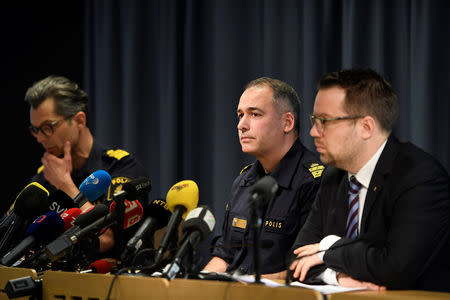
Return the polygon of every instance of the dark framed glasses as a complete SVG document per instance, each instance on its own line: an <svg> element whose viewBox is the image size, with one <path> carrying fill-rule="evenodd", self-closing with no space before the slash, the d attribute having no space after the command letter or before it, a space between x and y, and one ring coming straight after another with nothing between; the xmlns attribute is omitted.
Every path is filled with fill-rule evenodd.
<svg viewBox="0 0 450 300"><path fill-rule="evenodd" d="M346 120L357 119L365 117L363 116L348 116L329 118L324 118L316 116L312 114L309 117L312 127L316 126L316 129L321 133L324 131L326 123L331 121Z"/></svg>
<svg viewBox="0 0 450 300"><path fill-rule="evenodd" d="M45 121L41 126L37 127L35 127L32 125L29 126L29 130L32 135L36 137L39 133L40 130L44 136L48 137L52 135L57 127L64 121L69 119L73 117L74 116L69 116L62 119L53 121Z"/></svg>

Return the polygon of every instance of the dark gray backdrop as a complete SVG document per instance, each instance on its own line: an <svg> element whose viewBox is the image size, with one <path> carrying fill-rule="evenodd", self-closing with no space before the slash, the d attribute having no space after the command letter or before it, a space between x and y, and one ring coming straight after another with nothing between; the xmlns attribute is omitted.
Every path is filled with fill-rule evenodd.
<svg viewBox="0 0 450 300"><path fill-rule="evenodd" d="M90 125L96 137L105 144L118 145L136 154L148 171L153 184L150 198L164 197L171 186L182 179L191 179L199 183L200 203L210 206L220 225L232 180L252 158L241 153L236 130L237 119L235 111L243 86L249 81L261 76L270 76L286 81L296 89L303 101L301 139L312 149L307 115L311 112L315 94L315 86L322 73L357 66L372 67L384 75L398 92L401 114L394 132L402 140L409 140L436 156L446 168L450 169L449 139L450 9L447 1L355 1L259 1L226 0L184 1L177 0L137 1L86 0L79 1L7 4L3 11L2 26L3 88L6 92L2 104L3 162L2 183L5 187L2 205L14 198L39 166L42 150L27 133L28 109L23 100L26 88L34 82L50 74L64 75L80 83L91 98Z"/></svg>
<svg viewBox="0 0 450 300"><path fill-rule="evenodd" d="M450 28L448 3L444 1L219 1L87 1L84 86L93 100L91 120L97 136L102 142L121 145L133 152L143 161L153 183L153 197L164 196L172 185L183 179L193 179L199 184L200 202L210 206L220 223L232 180L252 158L242 155L237 137L235 110L243 87L248 81L261 76L276 77L289 83L297 90L303 101L301 138L307 146L312 146L307 118L312 109L317 81L324 72L357 66L369 66L384 74L399 94L401 113L395 132L401 140L410 140L435 155L449 169L449 114Z"/></svg>

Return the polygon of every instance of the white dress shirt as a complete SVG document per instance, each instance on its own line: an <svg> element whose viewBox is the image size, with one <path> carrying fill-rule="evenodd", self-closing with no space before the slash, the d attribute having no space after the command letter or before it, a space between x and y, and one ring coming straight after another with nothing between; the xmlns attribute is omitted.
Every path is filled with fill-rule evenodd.
<svg viewBox="0 0 450 300"><path fill-rule="evenodd" d="M350 176L355 176L358 181L361 185L359 192L359 199L358 222L358 234L360 231L361 221L363 213L363 210L368 188L370 184L371 178L377 163L386 144L387 139L380 147L377 151L371 158L356 174L352 174L348 173L348 180L350 181ZM336 271L328 268L323 272L318 277L328 284L339 285L337 281L336 275ZM334 243L338 241L341 237L334 235L329 235L323 238L319 244L319 250L328 250ZM318 255L322 262L325 252L318 253Z"/></svg>

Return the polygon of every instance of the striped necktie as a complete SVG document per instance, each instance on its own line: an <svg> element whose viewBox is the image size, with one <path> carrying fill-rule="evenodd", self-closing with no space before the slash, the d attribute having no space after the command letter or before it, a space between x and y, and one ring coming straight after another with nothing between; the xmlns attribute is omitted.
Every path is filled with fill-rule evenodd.
<svg viewBox="0 0 450 300"><path fill-rule="evenodd" d="M359 202L359 198L358 194L361 187L361 185L354 176L351 176L349 184L349 212L347 220L346 231L346 237L348 238L355 239L358 234L358 218Z"/></svg>

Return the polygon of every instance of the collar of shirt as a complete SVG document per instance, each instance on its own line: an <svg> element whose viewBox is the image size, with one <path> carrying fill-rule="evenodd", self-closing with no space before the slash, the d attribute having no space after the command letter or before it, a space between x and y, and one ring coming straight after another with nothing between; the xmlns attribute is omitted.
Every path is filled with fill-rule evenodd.
<svg viewBox="0 0 450 300"><path fill-rule="evenodd" d="M356 175L348 173L348 180L350 181L350 176L355 176L358 181L366 189L369 187L370 181L373 173L375 169L377 163L386 144L387 140L380 146L380 147L377 151L365 165L358 171Z"/></svg>
<svg viewBox="0 0 450 300"><path fill-rule="evenodd" d="M386 140L372 157L358 172L355 176L357 180L361 183L362 186L359 192L359 198L358 221L358 232L360 232L361 224L362 217L364 208L365 200L372 175L375 169L377 163L386 144L387 140ZM348 180L350 180L350 177L354 174L348 174Z"/></svg>
<svg viewBox="0 0 450 300"><path fill-rule="evenodd" d="M277 181L278 185L284 188L289 188L295 173L298 167L298 163L293 163L300 161L301 157L304 154L303 147L298 138L289 150L270 174L265 174L263 168L258 160L246 173L241 185L243 186L247 186L251 185L261 178L265 175L270 175Z"/></svg>
<svg viewBox="0 0 450 300"><path fill-rule="evenodd" d="M102 146L94 139L90 154L89 155L85 163L80 170L78 170L74 172L72 178L73 176L74 181L80 181L80 183L88 176L93 172L92 170L96 171L97 170L102 169L101 161L102 151Z"/></svg>

